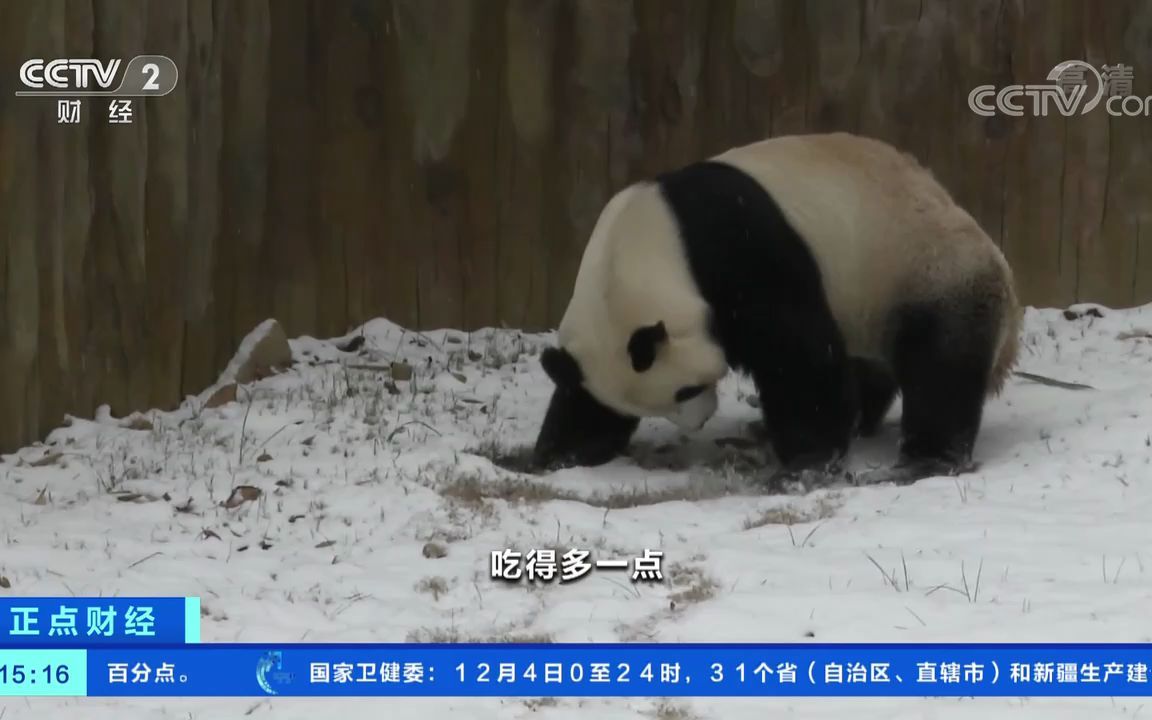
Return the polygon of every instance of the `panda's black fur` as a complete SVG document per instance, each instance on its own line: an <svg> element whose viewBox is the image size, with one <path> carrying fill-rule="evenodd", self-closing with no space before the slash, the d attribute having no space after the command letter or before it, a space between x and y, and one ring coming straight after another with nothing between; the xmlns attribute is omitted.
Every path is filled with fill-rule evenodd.
<svg viewBox="0 0 1152 720"><path fill-rule="evenodd" d="M733 165L712 158L663 174L652 180L674 217L693 280L711 309L709 331L732 369L748 374L755 383L769 441L781 466L790 471L828 467L844 456L854 435L873 435L899 392L903 398L901 460L908 482L931 474L957 473L969 467L989 385L1003 381L989 376L997 361L1003 316L1018 309L987 294L977 280L968 299L951 296L947 304L910 298L892 309L884 322L883 341L887 362L851 356L830 307L817 258L766 188L752 176ZM541 362L557 386L536 443L536 460L541 466L598 465L624 451L639 421L597 402L583 386L580 364L561 347L546 349ZM637 328L627 345L634 369L650 364L663 337L663 325ZM956 307L964 307L964 317L957 317Z"/></svg>

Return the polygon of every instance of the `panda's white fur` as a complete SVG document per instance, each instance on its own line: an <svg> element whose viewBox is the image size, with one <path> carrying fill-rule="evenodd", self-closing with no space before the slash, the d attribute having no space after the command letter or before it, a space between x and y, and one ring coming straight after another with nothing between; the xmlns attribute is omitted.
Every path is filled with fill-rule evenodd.
<svg viewBox="0 0 1152 720"><path fill-rule="evenodd" d="M641 417L664 417L685 428L700 427L716 409L716 385L729 371L723 350L705 332L710 307L695 289L673 219L654 185L638 184L627 187L615 195L604 208L592 232L577 274L573 294L557 332L560 345L578 360L584 374L586 387L597 400L621 413ZM626 345L634 329L662 321L668 329L668 343L651 369L641 374L633 371ZM685 384L709 386L686 410L672 400L676 391Z"/></svg>
<svg viewBox="0 0 1152 720"><path fill-rule="evenodd" d="M897 309L910 303L936 303L946 315L966 312L959 303L975 297L995 308L994 353L987 366L987 394L999 393L1015 361L1020 314L1010 268L1001 252L975 221L913 157L877 140L844 133L781 136L734 148L710 159L745 173L770 195L817 263L827 303L849 356L891 366L887 332ZM685 428L699 427L716 408L715 384L730 370L727 355L709 329L711 308L696 282L676 214L658 180L635 183L621 190L606 204L594 228L579 267L572 297L559 328L559 345L578 365L584 389L599 403L624 416L665 417ZM627 346L635 330L663 322L668 340L659 345L650 368L636 372ZM675 402L677 389L704 385L707 389L688 402Z"/></svg>

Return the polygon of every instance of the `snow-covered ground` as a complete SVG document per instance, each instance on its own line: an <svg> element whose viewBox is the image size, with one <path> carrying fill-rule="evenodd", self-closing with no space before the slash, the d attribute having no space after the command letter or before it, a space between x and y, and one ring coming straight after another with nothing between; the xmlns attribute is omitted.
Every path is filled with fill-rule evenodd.
<svg viewBox="0 0 1152 720"><path fill-rule="evenodd" d="M969 477L926 480L912 486L826 489L803 496L772 496L754 483L760 456L748 445L751 382L732 376L724 383L721 411L696 438L683 439L672 426L649 421L636 438L637 459L545 476L518 475L491 462L493 455L514 460L532 441L551 388L535 357L550 336L501 331L411 333L382 320L364 326L365 344L357 353L340 352L335 341L293 339L294 369L240 388L238 402L207 410L194 398L175 411L125 419L72 420L40 445L6 456L0 464L1 593L28 595L201 595L204 642L495 640L541 641L1152 641L1152 307L1067 318L1060 310L1028 311L1020 369L1094 387L1075 391L1017 378L988 406L977 452L984 466ZM311 718L521 718L724 718L1088 718L1151 715L1140 700L653 700L63 700L0 700L0 718ZM664 584L634 585L621 571L600 570L566 585L509 584L488 577L492 549L573 548L625 559L651 548L665 551ZM898 403L881 437L855 446L853 464L892 462L898 433ZM412 381L391 381L387 369L394 360L412 365ZM261 489L255 500L227 503L237 485Z"/></svg>

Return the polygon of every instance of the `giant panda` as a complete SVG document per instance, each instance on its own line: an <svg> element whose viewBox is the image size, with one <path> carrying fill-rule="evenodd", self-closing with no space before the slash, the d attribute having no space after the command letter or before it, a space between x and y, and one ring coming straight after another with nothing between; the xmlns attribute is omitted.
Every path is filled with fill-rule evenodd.
<svg viewBox="0 0 1152 720"><path fill-rule="evenodd" d="M534 447L534 463L541 468L602 465L625 451L642 417L662 417L689 431L701 427L717 409L716 384L732 370L751 376L759 397L767 439L782 474L838 471L854 437L874 435L899 392L902 398L900 458L887 477L897 482L969 472L986 398L999 394L1016 360L1020 315L1011 269L995 243L915 158L879 140L845 133L785 135L747 144L621 189L603 208L584 251L570 299L558 329L558 342L541 353L541 365L555 386Z"/></svg>

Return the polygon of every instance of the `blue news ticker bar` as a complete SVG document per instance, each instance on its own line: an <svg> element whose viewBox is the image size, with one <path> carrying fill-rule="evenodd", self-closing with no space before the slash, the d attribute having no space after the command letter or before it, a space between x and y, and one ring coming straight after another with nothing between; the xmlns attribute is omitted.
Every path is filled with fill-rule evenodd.
<svg viewBox="0 0 1152 720"><path fill-rule="evenodd" d="M81 648L111 645L167 645L200 642L200 599L196 597L2 597L0 601L0 647L50 648L59 647Z"/></svg>
<svg viewBox="0 0 1152 720"><path fill-rule="evenodd" d="M754 696L831 697L950 697L967 696L1128 697L1152 695L1147 671L1152 662L1152 644L1098 645L897 645L527 644L422 644L268 645L202 644L165 647L104 647L85 650L0 650L0 695L52 694L124 697L189 696L215 697L312 696L477 697L747 697ZM15 676L17 662L24 666L19 683ZM86 672L85 684L75 679Z"/></svg>

